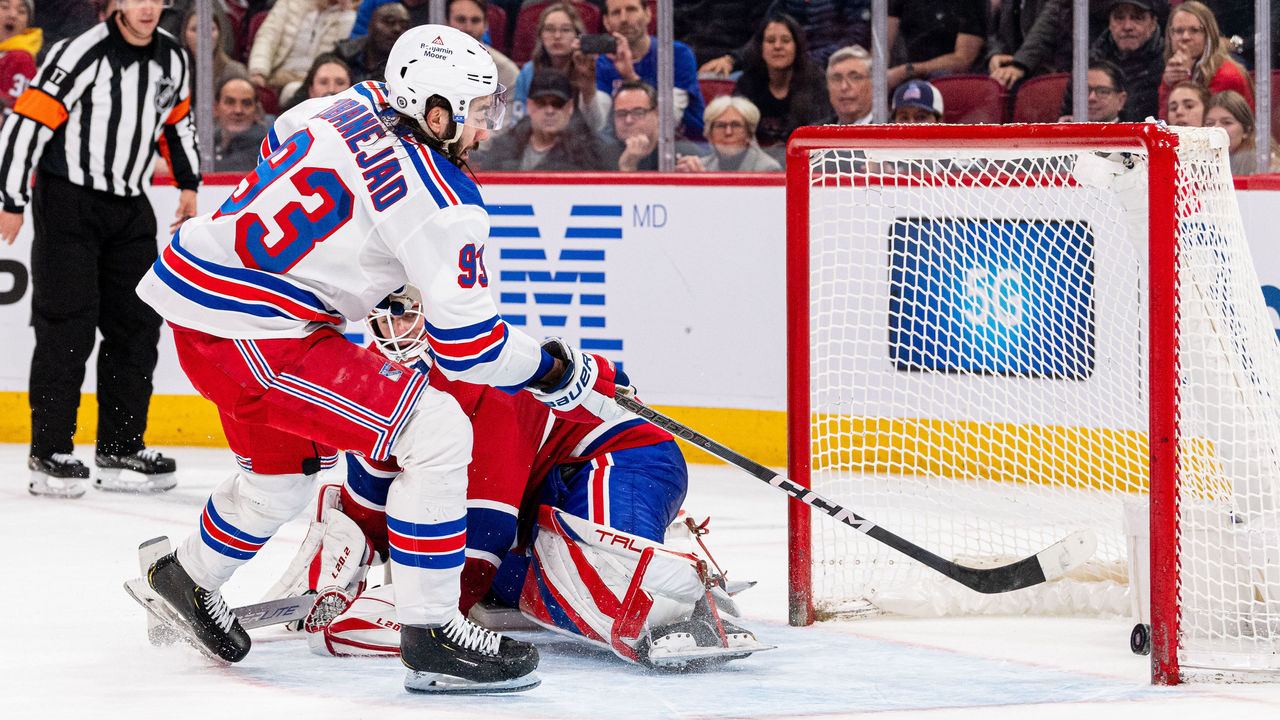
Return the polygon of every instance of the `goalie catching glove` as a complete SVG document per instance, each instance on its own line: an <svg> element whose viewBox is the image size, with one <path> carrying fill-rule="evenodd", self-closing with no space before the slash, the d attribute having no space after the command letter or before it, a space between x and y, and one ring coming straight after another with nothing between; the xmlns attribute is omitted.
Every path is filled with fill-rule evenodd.
<svg viewBox="0 0 1280 720"><path fill-rule="evenodd" d="M542 350L563 364L564 370L559 377L540 379L529 384L528 389L534 397L568 420L581 422L593 420L584 413L607 422L625 417L628 413L614 402L615 393L634 394L628 376L606 357L582 352L574 348L561 338L549 338L542 343Z"/></svg>

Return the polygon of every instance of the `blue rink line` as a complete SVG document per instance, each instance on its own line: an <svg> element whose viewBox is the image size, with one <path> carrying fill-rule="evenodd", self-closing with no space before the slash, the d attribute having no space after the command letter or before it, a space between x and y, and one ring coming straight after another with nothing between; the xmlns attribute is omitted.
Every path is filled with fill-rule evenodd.
<svg viewBox="0 0 1280 720"><path fill-rule="evenodd" d="M542 686L523 693L488 696L422 696L403 693L403 667L390 659L324 658L309 654L303 642L290 639L256 645L248 658L230 671L257 685L377 706L391 712L378 717L400 717L399 708L464 716L494 718L597 718L601 720L649 720L653 718L791 718L909 710L1143 700L1181 694L1178 688L1164 688L928 648L779 625L749 623L761 641L780 647L727 665L722 670L695 674L661 674L625 664L610 654L549 633L514 633L516 637L536 642L540 650Z"/></svg>

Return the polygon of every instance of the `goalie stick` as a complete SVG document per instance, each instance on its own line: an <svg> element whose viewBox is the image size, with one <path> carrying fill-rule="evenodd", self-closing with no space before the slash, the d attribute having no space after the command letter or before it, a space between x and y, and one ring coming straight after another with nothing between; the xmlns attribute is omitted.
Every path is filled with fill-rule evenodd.
<svg viewBox="0 0 1280 720"><path fill-rule="evenodd" d="M977 592L989 594L1008 592L1036 585L1061 576L1083 563L1093 554L1097 542L1094 533L1088 529L1077 531L1036 554L1010 564L988 568L973 568L947 560L895 534L812 490L804 487L694 430L654 410L635 399L632 393L619 389L614 399L618 405L680 438L778 488L790 496L818 510Z"/></svg>

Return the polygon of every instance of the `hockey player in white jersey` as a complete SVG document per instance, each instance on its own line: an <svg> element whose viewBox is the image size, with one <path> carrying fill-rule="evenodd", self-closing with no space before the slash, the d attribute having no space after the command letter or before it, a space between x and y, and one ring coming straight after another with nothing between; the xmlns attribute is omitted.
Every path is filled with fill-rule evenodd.
<svg viewBox="0 0 1280 720"><path fill-rule="evenodd" d="M186 222L137 289L172 327L179 359L197 391L217 404L227 437L241 467L208 498L198 529L127 588L145 607L185 633L212 656L235 663L249 651L250 640L217 589L311 498L315 473L341 449L381 461L394 457L403 471L390 488L386 503L391 562L407 689L432 692L521 691L537 684L535 648L474 625L458 612L459 578L465 558L467 469L473 436L466 417L451 397L427 386L426 378L348 342L340 333L347 319L361 319L388 294L409 282L419 286L436 365L449 377L510 389L529 388L541 400L558 409L609 417L620 411L593 358L557 343L543 349L537 341L504 323L489 292L483 252L490 225L476 186L459 168L461 155L501 122L502 107L494 63L481 43L450 27L425 24L401 35L388 57L386 83L365 82L337 95L308 101L279 117L264 143L262 160L215 212Z"/></svg>

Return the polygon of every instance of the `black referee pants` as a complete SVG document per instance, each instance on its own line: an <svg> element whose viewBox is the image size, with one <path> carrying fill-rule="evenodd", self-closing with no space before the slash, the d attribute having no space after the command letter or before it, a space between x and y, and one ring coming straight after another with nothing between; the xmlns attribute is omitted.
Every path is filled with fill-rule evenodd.
<svg viewBox="0 0 1280 720"><path fill-rule="evenodd" d="M31 454L40 457L72 452L81 387L98 329L103 336L97 363L98 430L97 452L122 455L142 449L158 349L161 318L136 295L135 288L157 257L156 218L147 197L121 197L71 184L66 179L39 171L33 190L32 319L36 342L31 365L29 391L32 427Z"/></svg>

